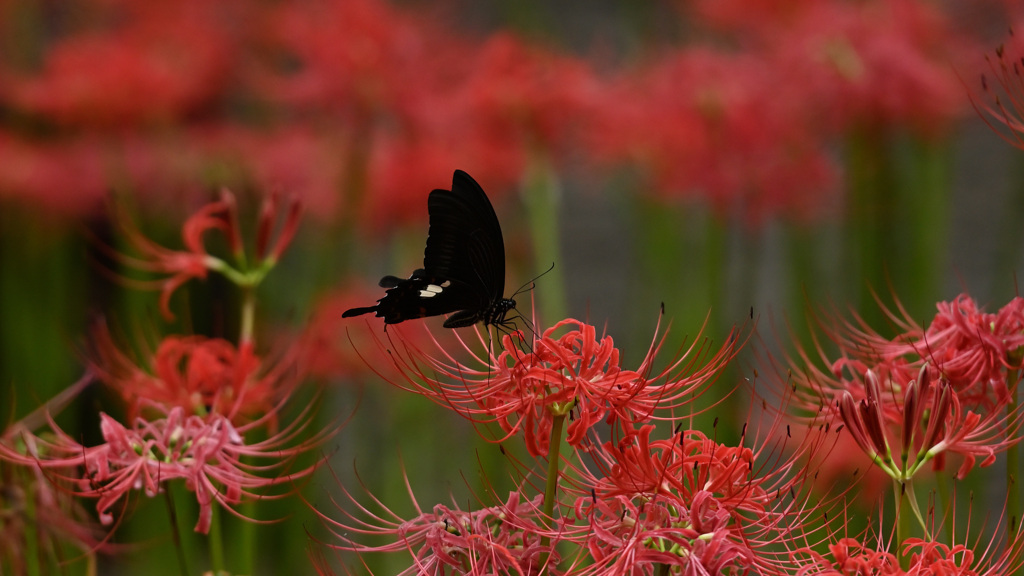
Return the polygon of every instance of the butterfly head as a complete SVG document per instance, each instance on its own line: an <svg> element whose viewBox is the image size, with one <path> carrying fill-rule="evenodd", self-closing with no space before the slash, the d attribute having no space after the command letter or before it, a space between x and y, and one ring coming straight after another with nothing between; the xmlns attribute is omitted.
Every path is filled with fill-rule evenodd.
<svg viewBox="0 0 1024 576"><path fill-rule="evenodd" d="M506 316L509 311L516 308L516 300L508 298L501 298L495 302L488 311L485 320L485 324L494 325L504 325L506 322Z"/></svg>

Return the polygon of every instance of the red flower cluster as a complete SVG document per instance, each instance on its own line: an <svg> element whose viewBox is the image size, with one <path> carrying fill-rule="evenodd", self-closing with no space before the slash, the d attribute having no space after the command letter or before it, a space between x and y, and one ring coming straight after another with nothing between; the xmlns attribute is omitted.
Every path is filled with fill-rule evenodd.
<svg viewBox="0 0 1024 576"><path fill-rule="evenodd" d="M553 419L569 416L568 443L575 447L582 446L595 426L602 422L627 424L667 418L658 414L667 414L691 402L714 381L721 368L732 359L740 345L730 334L725 346L710 354L699 336L688 350L657 373L653 373L656 357L666 336L655 338L638 370L624 370L619 363L619 353L610 337L605 336L598 340L595 327L574 319L566 319L545 330L533 343L532 351L522 352L513 345L520 333L505 336L503 352L473 357L479 367L470 367L448 355L441 346L436 345L443 355L434 358L405 339L409 356L395 357L410 388L476 422L497 422L509 436L522 433L530 453L535 456L547 456Z"/></svg>
<svg viewBox="0 0 1024 576"><path fill-rule="evenodd" d="M116 346L104 325L94 331L92 369L96 376L123 397L128 406L128 424L100 412L101 444L89 447L61 428L50 414L64 406L47 406L45 422L24 421L13 426L0 443L0 460L37 468L62 484L73 484L75 496L96 499L101 520L107 525L115 520L113 507L134 490L152 497L165 489L165 483L180 479L196 498L200 511L196 531L209 532L214 504L230 509L246 500L276 497L265 490L279 485L294 489L294 481L310 474L316 466L289 471L298 456L321 444L334 432L330 428L311 433L308 429L313 403L284 426L278 420L302 378L297 351L286 351L275 364L255 354L252 291L273 267L296 231L299 207L293 202L279 219L277 202L272 197L264 203L257 227L253 263L249 266L241 238L233 196L226 191L220 200L202 208L182 226L187 251L169 250L153 243L132 229L128 236L146 259L124 259L145 269L173 275L162 283L161 308L167 316L171 293L192 277L204 278L209 271L219 272L244 289L240 344L198 336L166 336L147 360L138 364ZM234 264L208 253L202 242L203 233L214 228L226 235ZM45 423L50 433L33 433ZM24 446L36 447L26 453Z"/></svg>
<svg viewBox="0 0 1024 576"><path fill-rule="evenodd" d="M840 348L840 356L827 372L815 368L804 354L808 369L798 371L803 375L802 399L808 409L817 410L824 398L826 409L841 418L860 447L891 477L907 481L924 463L932 460L936 468L943 468L946 453L959 454L965 459L957 475L962 478L974 465L977 457L982 457L981 467L994 463L996 453L1019 442L1024 416L1018 407L1006 411L1010 397L1008 389L1017 385L1024 354L1024 299L1016 298L995 314L984 313L968 295L961 295L955 301L938 303L938 313L927 327L918 326L900 307L900 314L886 311L901 333L892 339L881 336L860 321L843 325L831 336Z"/></svg>
<svg viewBox="0 0 1024 576"><path fill-rule="evenodd" d="M879 548L871 548L854 538L844 538L829 546L829 554L821 554L809 548L802 549L795 557L801 568L795 573L800 576L822 575L857 576L868 574L883 576L919 575L924 576L971 576L1008 574L1013 572L1015 563L1012 553L1006 552L994 558L987 558L989 552L994 552L991 548L986 549L985 554L978 555L968 546L961 544L949 546L940 542L909 538L903 548L909 559L909 566L901 566L895 554Z"/></svg>
<svg viewBox="0 0 1024 576"><path fill-rule="evenodd" d="M424 512L411 494L418 515L405 521L386 509L381 517L360 506L370 519L346 512L349 522L334 520L322 514L321 518L331 527L336 537L346 544L339 547L368 552L390 552L407 550L413 558L408 569L398 572L402 575L443 573L448 570L472 574L516 573L524 576L548 573L559 558L557 550L542 538L551 532L546 528L547 522L541 510L541 496L526 502L519 492L511 492L504 503L469 512L439 504L429 512ZM378 546L363 546L356 538L369 535L391 537L395 542Z"/></svg>
<svg viewBox="0 0 1024 576"><path fill-rule="evenodd" d="M190 414L218 413L236 421L274 414L276 405L290 394L299 383L301 375L297 361L292 358L284 358L270 365L255 354L252 343L244 343L239 347L225 340L200 336L165 336L149 360L151 366L142 367L119 349L106 329L97 329L93 335L94 358L93 370L103 382L121 394L129 407L129 417L139 416L144 405L151 402L168 407L180 407Z"/></svg>
<svg viewBox="0 0 1024 576"><path fill-rule="evenodd" d="M527 351L514 346L523 338L519 332L504 336L502 353L473 354L471 367L438 345L439 357L428 355L396 326L386 344L378 340L402 375L399 386L417 392L479 424L496 423L505 431L500 441L521 437L529 454L547 462L548 477L539 474L541 467L515 462L523 477L515 497L505 504L469 512L442 507L409 521L385 518L360 505L361 515L341 510L346 520L324 519L342 542L331 547L362 553L408 550L414 554L413 570L434 572L441 564L476 574L497 570L521 574L558 573L583 575L652 573L662 569L686 574L723 573L754 567L766 571L779 570L786 561L770 550L786 538L783 526L800 525L802 519L829 504L809 505L803 486L810 473L796 464L810 460L824 445L822 434L809 434L803 442L776 441L780 420L751 420L758 433L742 432L739 445L720 444L695 429L680 430L689 420L676 414L690 407L741 347L732 334L717 351L700 340L661 371L653 372L665 336L656 337L637 371L622 367L612 340L584 322L566 319L536 335ZM396 542L378 547L361 543L353 534L388 535ZM655 439L659 425L677 425L677 431L663 439ZM603 422L618 440L600 441ZM543 497L528 495L533 486L546 484ZM533 503L527 510L511 506L527 500ZM560 455L563 439L574 451ZM473 346L459 339L463 349L472 355Z"/></svg>

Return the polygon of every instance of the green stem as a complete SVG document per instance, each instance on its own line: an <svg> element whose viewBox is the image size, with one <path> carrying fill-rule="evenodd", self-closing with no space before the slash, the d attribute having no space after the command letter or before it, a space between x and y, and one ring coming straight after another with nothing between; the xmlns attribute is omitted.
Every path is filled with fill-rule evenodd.
<svg viewBox="0 0 1024 576"><path fill-rule="evenodd" d="M906 508L908 495L906 491L904 482L898 480L894 480L895 496L896 534L896 538L894 543L896 547L894 553L897 557L901 567L905 570L909 569L910 560L910 556L903 553L903 544L910 532L909 527L911 516Z"/></svg>
<svg viewBox="0 0 1024 576"><path fill-rule="evenodd" d="M906 500L909 504L910 508L923 532L927 537L928 540L933 540L934 536L930 531L919 506L912 481L908 479L903 485L905 488Z"/></svg>
<svg viewBox="0 0 1024 576"><path fill-rule="evenodd" d="M937 491L939 502L942 508L943 512L950 510L951 503L950 486L951 479L948 475L940 474L936 476ZM954 522L943 522L943 529L945 541L952 542L954 535Z"/></svg>
<svg viewBox="0 0 1024 576"><path fill-rule="evenodd" d="M901 237L906 240L897 244L896 261L888 262L902 302L914 317L927 314L934 309L934 301L938 294L948 249L948 213L951 179L949 173L950 160L949 146L943 141L911 140L907 174L898 187L899 197L897 219L905 233ZM894 230L893 237L900 232Z"/></svg>
<svg viewBox="0 0 1024 576"><path fill-rule="evenodd" d="M1019 443L1013 443L1006 449L1006 464L1007 514L1009 525L1009 544L1017 547L1016 540L1020 530L1021 514L1019 490L1016 483L1016 477L1019 471ZM1008 370L1007 383L1010 395L1006 409L1009 420L1017 412L1018 400L1018 380L1020 375L1019 370Z"/></svg>
<svg viewBox="0 0 1024 576"><path fill-rule="evenodd" d="M240 324L239 343L252 342L254 337L255 311L255 291L253 287L242 287L242 294L241 315Z"/></svg>
<svg viewBox="0 0 1024 576"><path fill-rule="evenodd" d="M26 531L25 539L26 549L25 553L26 557L26 567L27 573L31 576L37 576L42 573L39 560L38 539L39 536L38 517L36 513L36 494L34 492L28 492L25 504L26 506L26 517L28 517L30 529Z"/></svg>
<svg viewBox="0 0 1024 576"><path fill-rule="evenodd" d="M567 312L567 303L564 276L565 269L560 256L560 246L558 221L560 188L557 176L544 155L538 153L533 155L525 177L523 192L532 239L535 265L546 269L552 262L557 266L536 286L539 303L538 309L544 314L536 313L538 319L543 323L543 318L556 319L566 318Z"/></svg>
<svg viewBox="0 0 1024 576"><path fill-rule="evenodd" d="M895 185L893 161L888 152L889 136L882 126L864 126L851 132L847 145L847 173L849 181L846 246L846 268L849 272L848 277L854 280L849 298L869 326L885 326L885 319L875 302L871 290L881 290L887 283L886 271L892 269L893 248L901 245L894 240Z"/></svg>
<svg viewBox="0 0 1024 576"><path fill-rule="evenodd" d="M255 544L256 540L256 528L257 524L253 522L240 522L239 535L240 546L235 550L238 550L238 560L240 560L240 566L238 566L239 574L255 574L254 562L257 556L257 552ZM247 518L255 518L256 500L250 500L242 504L239 511Z"/></svg>
<svg viewBox="0 0 1024 576"><path fill-rule="evenodd" d="M188 576L189 572L188 565L181 539L179 531L179 525L175 506L171 492L171 487L168 485L164 485L165 502L167 506L169 521L171 525L171 535L177 555L179 564L180 572L182 576Z"/></svg>
<svg viewBox="0 0 1024 576"><path fill-rule="evenodd" d="M548 468L543 506L543 517L554 521L553 515L560 470L560 450L565 419L565 414L553 416L552 428L549 441ZM541 542L541 548L545 549L549 544L551 539L547 536L543 536ZM541 566L545 566L549 556L545 551L540 558Z"/></svg>
<svg viewBox="0 0 1024 576"><path fill-rule="evenodd" d="M225 564L222 532L219 507L215 506L212 509L212 516L209 537L209 544L213 574L220 574L224 569Z"/></svg>

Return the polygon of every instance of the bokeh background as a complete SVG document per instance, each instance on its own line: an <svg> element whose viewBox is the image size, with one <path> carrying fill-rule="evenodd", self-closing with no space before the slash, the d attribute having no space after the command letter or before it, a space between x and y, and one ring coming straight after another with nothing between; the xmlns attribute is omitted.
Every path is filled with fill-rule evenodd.
<svg viewBox="0 0 1024 576"><path fill-rule="evenodd" d="M344 0L272 1L0 0L0 412L13 422L76 380L82 372L90 325L102 316L124 334L197 333L232 338L232 290L222 282L192 283L172 300L178 320L170 326L159 317L155 292L139 292L138 279L109 254L124 247L111 207L120 205L146 234L167 246L179 246L182 220L226 186L237 193L242 210L254 215L264 192L295 194L305 203L303 230L259 295L262 343L303 340L310 357L311 379L328 389L320 419L349 419L341 434L324 449L342 482L353 482L353 463L374 493L402 511L405 473L424 503L465 496L486 477L502 483L495 446L475 441L472 428L421 399L390 388L354 352L380 325L339 317L343 310L381 297L375 281L384 274L404 275L420 265L427 226L426 195L448 185L456 167L470 172L489 193L502 224L508 257L506 295L555 264L530 293L516 297L541 328L569 315L606 327L630 362L638 362L649 346L662 302L671 325L670 349L700 334L719 343L736 324L756 329L755 345L779 353L806 340L816 310L853 310L883 333L888 325L874 298L900 302L924 324L937 302L966 292L994 310L1018 293L1017 272L1024 263L1024 153L986 107L1012 101L999 91L997 46L1020 50L1009 30L1024 14L1017 2L950 0L734 0L511 2ZM267 552L242 564L237 573L309 573L306 548L319 523L294 499L258 513L279 523L257 527ZM131 572L169 550L165 511L141 496L114 540L123 548L103 560L104 573ZM88 390L61 419L89 439L99 406L111 410L102 390ZM327 473L304 488L310 502L326 502L337 480ZM729 377L736 382L755 369L757 354L743 357ZM228 518L227 535L244 524ZM466 450L435 450L456 442Z"/></svg>

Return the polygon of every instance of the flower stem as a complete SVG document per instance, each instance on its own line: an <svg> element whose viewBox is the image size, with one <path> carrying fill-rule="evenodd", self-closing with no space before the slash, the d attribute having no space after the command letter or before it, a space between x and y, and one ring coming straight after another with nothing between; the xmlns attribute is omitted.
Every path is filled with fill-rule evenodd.
<svg viewBox="0 0 1024 576"><path fill-rule="evenodd" d="M37 528L29 528L25 534L25 539L26 575L35 576L42 574L38 550L39 541L38 543L39 532ZM38 519L36 507L37 497L35 490L25 492L27 496L25 500L26 514L31 523L30 526L35 526Z"/></svg>
<svg viewBox="0 0 1024 576"><path fill-rule="evenodd" d="M237 569L239 574L253 574L255 571L255 560L257 557L256 534L256 524L253 522L242 522L235 540L240 542L240 546L233 548L238 554L237 558L241 561ZM255 517L255 513L256 501L251 500L243 503L241 507L241 511L245 517Z"/></svg>
<svg viewBox="0 0 1024 576"><path fill-rule="evenodd" d="M904 481L894 480L895 498L896 537L895 541L897 557L901 568L906 571L909 567L910 561L909 555L905 555L903 544L909 533L910 516L906 510L907 496Z"/></svg>
<svg viewBox="0 0 1024 576"><path fill-rule="evenodd" d="M179 526L174 502L170 486L165 485L164 488L165 501L168 509L168 515L171 526L171 535L177 554L181 576L189 576L188 563L184 551L179 531Z"/></svg>
<svg viewBox="0 0 1024 576"><path fill-rule="evenodd" d="M537 287L539 308L547 318L564 318L567 313L567 304L564 277L565 268L561 266L559 232L558 222L560 187L556 173L547 158L541 153L533 153L523 184L523 194L529 222L534 251L534 258L538 267L545 270L550 263L556 263L556 268Z"/></svg>
<svg viewBox="0 0 1024 576"><path fill-rule="evenodd" d="M253 287L246 286L242 288L242 296L239 343L252 342L254 335L255 311L255 291Z"/></svg>
<svg viewBox="0 0 1024 576"><path fill-rule="evenodd" d="M847 143L846 171L849 179L848 186L847 226L844 268L852 271L858 282L854 283L854 293L847 296L853 302L868 325L883 325L886 319L875 303L872 291L886 285L886 271L899 264L892 259L894 246L900 245L892 238L896 228L894 217L896 196L892 191L896 189L893 161L888 151L890 137L882 125L864 125L852 131Z"/></svg>
<svg viewBox="0 0 1024 576"><path fill-rule="evenodd" d="M553 415L548 454L548 469L543 506L543 517L554 521L553 512L559 477L560 450L565 419L565 414ZM550 541L549 537L545 535L541 541L541 549L546 549ZM541 567L547 563L548 555L545 551L541 557Z"/></svg>
<svg viewBox="0 0 1024 576"><path fill-rule="evenodd" d="M1016 478L1019 471L1019 443L1010 443L1006 451L1006 464L1007 514L1009 525L1009 533L1008 544L1016 547L1017 536L1020 529L1021 517L1020 496ZM1018 380L1020 375L1019 370L1009 370L1007 374L1007 384L1009 392L1009 398L1006 409L1008 420L1017 412L1018 402Z"/></svg>
<svg viewBox="0 0 1024 576"><path fill-rule="evenodd" d="M224 559L224 554L222 530L221 525L219 507L215 506L211 509L212 515L209 537L209 544L213 573L218 574L222 572L225 564Z"/></svg>

